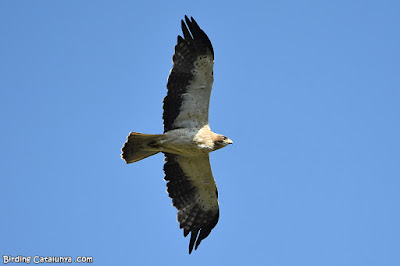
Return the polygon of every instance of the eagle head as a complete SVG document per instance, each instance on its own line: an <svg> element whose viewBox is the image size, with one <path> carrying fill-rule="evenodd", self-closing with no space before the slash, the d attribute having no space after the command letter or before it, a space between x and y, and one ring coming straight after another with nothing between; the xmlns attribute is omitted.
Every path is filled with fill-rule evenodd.
<svg viewBox="0 0 400 266"><path fill-rule="evenodd" d="M216 150L224 147L228 145L229 144L233 144L233 141L227 137L223 135L219 134L217 134L214 139L214 150Z"/></svg>

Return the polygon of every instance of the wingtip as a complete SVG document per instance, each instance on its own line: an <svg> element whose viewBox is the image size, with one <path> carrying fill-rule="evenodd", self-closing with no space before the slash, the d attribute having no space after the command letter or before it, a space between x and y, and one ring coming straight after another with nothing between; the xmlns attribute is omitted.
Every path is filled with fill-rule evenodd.
<svg viewBox="0 0 400 266"><path fill-rule="evenodd" d="M194 239L193 237L194 233L192 231L192 233L189 245L189 254L191 254L193 250L194 247L194 250L198 250L197 249L200 244L202 240L202 239L197 238L197 234L194 236L196 236Z"/></svg>
<svg viewBox="0 0 400 266"><path fill-rule="evenodd" d="M196 21L192 16L191 19L191 23L196 26L198 26L197 22Z"/></svg>
<svg viewBox="0 0 400 266"><path fill-rule="evenodd" d="M189 254L191 254L193 250L194 244L195 243L190 243L189 246Z"/></svg>
<svg viewBox="0 0 400 266"><path fill-rule="evenodd" d="M189 18L186 14L183 21L183 18L181 21L182 26L182 30L184 34L185 39L198 39L202 41L210 50L213 56L214 56L214 51L211 42L208 37L207 35L200 27L192 16ZM188 38L185 37L187 36Z"/></svg>
<svg viewBox="0 0 400 266"><path fill-rule="evenodd" d="M185 15L185 21L188 22L189 21L190 23L190 21L187 15Z"/></svg>
<svg viewBox="0 0 400 266"><path fill-rule="evenodd" d="M201 239L197 239L195 246L195 250L197 250L197 249L200 244L202 240Z"/></svg>
<svg viewBox="0 0 400 266"><path fill-rule="evenodd" d="M190 16L190 20L189 18L186 14L184 18L186 23L189 24L197 24L197 23L193 17L194 16ZM182 20L183 22L183 19Z"/></svg>
<svg viewBox="0 0 400 266"><path fill-rule="evenodd" d="M189 253L190 255L193 250L193 248L197 239L197 238L199 231L200 230L193 230L192 229L191 234L189 245Z"/></svg>
<svg viewBox="0 0 400 266"><path fill-rule="evenodd" d="M183 231L184 235L185 238L190 232L188 229L184 229L184 233Z"/></svg>

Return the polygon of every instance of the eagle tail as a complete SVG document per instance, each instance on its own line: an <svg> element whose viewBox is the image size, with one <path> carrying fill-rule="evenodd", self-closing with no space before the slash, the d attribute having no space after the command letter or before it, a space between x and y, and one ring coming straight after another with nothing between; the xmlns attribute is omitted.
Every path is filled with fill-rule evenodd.
<svg viewBox="0 0 400 266"><path fill-rule="evenodd" d="M159 141L165 138L164 135L156 135L146 134L131 132L127 138L127 140L122 149L122 153L121 157L129 164L130 163L136 162L143 159L156 154L162 150L158 147Z"/></svg>

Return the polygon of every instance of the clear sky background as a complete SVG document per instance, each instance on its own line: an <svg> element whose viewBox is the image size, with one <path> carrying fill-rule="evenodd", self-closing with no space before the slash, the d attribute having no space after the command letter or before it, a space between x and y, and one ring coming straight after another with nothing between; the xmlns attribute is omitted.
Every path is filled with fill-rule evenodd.
<svg viewBox="0 0 400 266"><path fill-rule="evenodd" d="M400 15L400 1L160 1L0 1L0 115L1 119L0 142L0 255L47 256L93 256L96 265L204 265L339 266L400 266ZM215 79L210 108L210 122L213 130L229 136L235 144L211 154L212 169L218 185L221 213L218 225L196 251L188 255L189 239L183 237L163 179L163 155L159 154L135 164L126 165L120 157L120 150L129 132L162 133L162 100L166 94L166 85L177 35L181 34L180 21L186 14L194 17L211 39L215 52Z"/></svg>

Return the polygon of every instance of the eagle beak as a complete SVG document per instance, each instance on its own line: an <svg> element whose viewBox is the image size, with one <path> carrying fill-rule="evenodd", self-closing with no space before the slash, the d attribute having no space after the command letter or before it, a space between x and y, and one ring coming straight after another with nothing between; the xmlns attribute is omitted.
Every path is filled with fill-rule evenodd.
<svg viewBox="0 0 400 266"><path fill-rule="evenodd" d="M224 141L228 144L233 144L233 141L232 140L228 138L228 139Z"/></svg>

